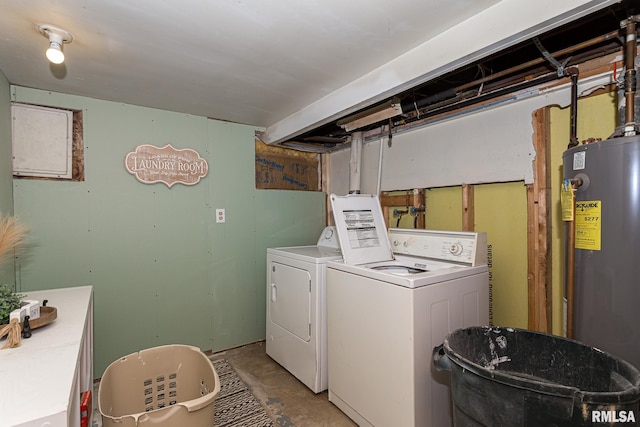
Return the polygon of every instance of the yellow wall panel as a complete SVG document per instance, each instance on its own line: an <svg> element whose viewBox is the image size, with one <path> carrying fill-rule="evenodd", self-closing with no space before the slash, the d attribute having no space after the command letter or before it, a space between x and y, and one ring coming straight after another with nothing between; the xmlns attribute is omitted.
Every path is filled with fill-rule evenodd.
<svg viewBox="0 0 640 427"><path fill-rule="evenodd" d="M494 325L511 327L526 328L528 323L527 246L527 199L526 188L523 182L476 185L474 189L475 197L475 230L487 232L488 245L491 253L490 280L492 287L492 321Z"/></svg>
<svg viewBox="0 0 640 427"><path fill-rule="evenodd" d="M450 230L457 231L462 230L462 191L459 185L454 187L447 187L427 189L425 194L426 202L426 228L436 230Z"/></svg>

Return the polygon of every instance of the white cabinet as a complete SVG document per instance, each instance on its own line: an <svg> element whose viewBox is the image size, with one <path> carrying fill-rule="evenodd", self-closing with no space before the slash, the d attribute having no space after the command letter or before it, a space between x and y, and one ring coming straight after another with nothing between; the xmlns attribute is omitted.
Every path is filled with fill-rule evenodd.
<svg viewBox="0 0 640 427"><path fill-rule="evenodd" d="M69 288L26 292L27 298L41 301L48 299L48 306L57 307L57 318L53 323L34 330L30 339L23 339L19 348L0 350L0 426L27 426L31 427L58 426L80 427L80 398L82 392L93 389L93 317L92 286Z"/></svg>

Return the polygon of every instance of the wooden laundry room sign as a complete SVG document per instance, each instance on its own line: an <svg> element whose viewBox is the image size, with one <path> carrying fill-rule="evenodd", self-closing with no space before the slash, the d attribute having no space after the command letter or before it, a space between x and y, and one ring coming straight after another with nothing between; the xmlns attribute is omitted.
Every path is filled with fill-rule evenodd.
<svg viewBox="0 0 640 427"><path fill-rule="evenodd" d="M206 160L200 157L199 153L192 149L176 149L170 143L163 147L158 147L151 145L145 144L137 146L135 151L128 153L125 158L125 166L128 172L134 175L138 181L147 184L162 182L170 188L177 183L188 185L196 185L208 172L208 164Z"/></svg>

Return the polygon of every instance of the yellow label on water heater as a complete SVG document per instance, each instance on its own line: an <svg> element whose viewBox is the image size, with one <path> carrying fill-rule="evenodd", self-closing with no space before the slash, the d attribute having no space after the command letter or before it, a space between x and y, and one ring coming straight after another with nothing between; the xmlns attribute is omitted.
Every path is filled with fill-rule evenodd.
<svg viewBox="0 0 640 427"><path fill-rule="evenodd" d="M574 221L574 215L574 190L570 183L569 179L564 179L561 188L561 201L562 221Z"/></svg>
<svg viewBox="0 0 640 427"><path fill-rule="evenodd" d="M577 201L575 213L575 248L579 249L594 250L601 250L601 201L598 200L594 201Z"/></svg>

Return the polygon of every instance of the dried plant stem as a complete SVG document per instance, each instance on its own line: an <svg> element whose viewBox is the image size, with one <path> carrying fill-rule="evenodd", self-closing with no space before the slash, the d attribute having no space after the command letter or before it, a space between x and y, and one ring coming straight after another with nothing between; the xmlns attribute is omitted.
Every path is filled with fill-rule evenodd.
<svg viewBox="0 0 640 427"><path fill-rule="evenodd" d="M27 227L19 223L17 218L13 216L5 216L0 214L0 264L5 261L8 256L15 256L25 242L26 239Z"/></svg>

